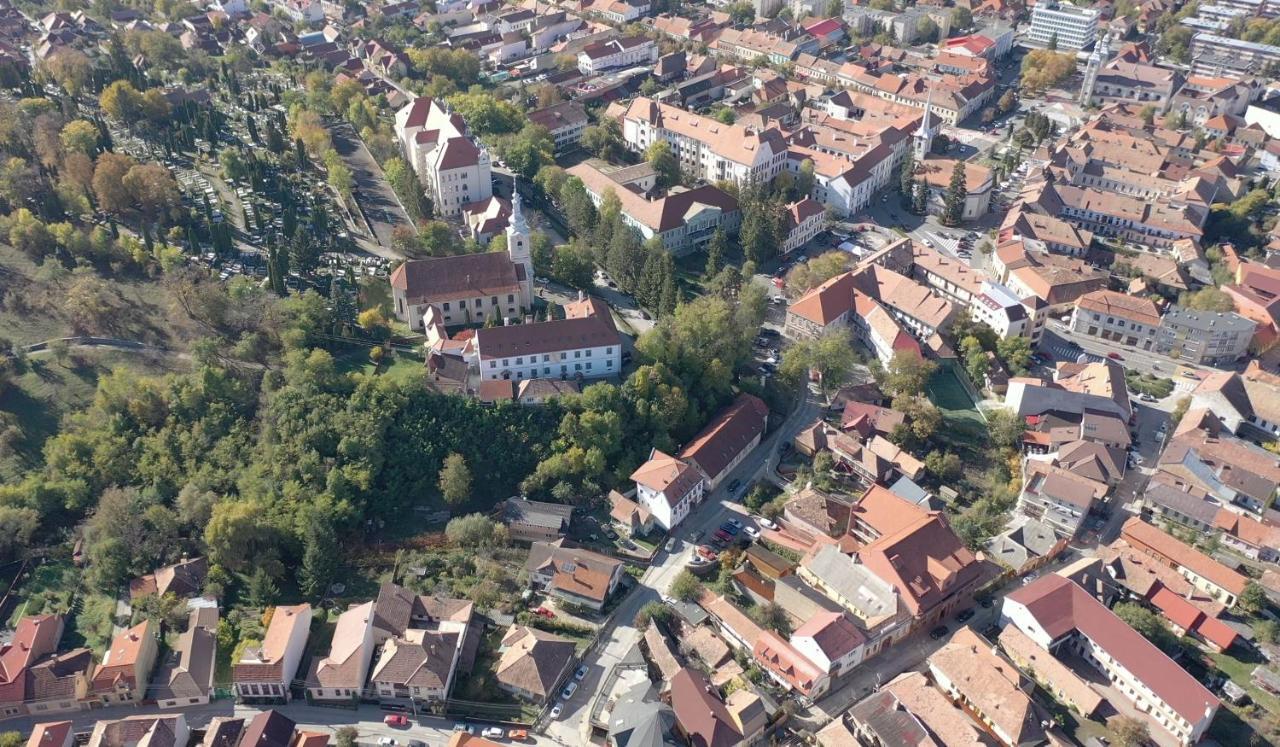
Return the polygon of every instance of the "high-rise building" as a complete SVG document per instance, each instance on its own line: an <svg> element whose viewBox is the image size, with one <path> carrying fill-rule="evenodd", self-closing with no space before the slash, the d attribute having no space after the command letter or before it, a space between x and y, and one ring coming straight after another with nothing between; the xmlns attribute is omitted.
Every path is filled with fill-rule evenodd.
<svg viewBox="0 0 1280 747"><path fill-rule="evenodd" d="M1030 45L1043 48L1054 46L1060 51L1088 49L1095 41L1099 15L1098 11L1079 7L1066 2L1045 2L1036 4L1033 9L1031 26L1026 38Z"/></svg>

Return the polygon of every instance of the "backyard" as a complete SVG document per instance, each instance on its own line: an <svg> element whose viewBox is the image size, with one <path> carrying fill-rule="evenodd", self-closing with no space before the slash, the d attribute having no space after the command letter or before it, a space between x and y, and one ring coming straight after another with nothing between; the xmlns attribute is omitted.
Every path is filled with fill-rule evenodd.
<svg viewBox="0 0 1280 747"><path fill-rule="evenodd" d="M946 428L940 435L948 441L951 446L963 456L987 441L987 428L986 421L953 368L954 363L943 361L925 386L927 396L942 413Z"/></svg>

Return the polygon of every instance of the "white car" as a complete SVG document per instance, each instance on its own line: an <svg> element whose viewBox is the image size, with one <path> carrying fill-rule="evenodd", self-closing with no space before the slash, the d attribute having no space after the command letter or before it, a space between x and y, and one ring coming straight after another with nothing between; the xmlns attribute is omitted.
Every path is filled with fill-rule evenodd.
<svg viewBox="0 0 1280 747"><path fill-rule="evenodd" d="M578 681L583 680L589 671L589 667L584 664L577 669L574 675L574 679Z"/></svg>
<svg viewBox="0 0 1280 747"><path fill-rule="evenodd" d="M488 727L483 730L482 737L489 739L498 739L504 737L505 733L503 729L498 727Z"/></svg>
<svg viewBox="0 0 1280 747"><path fill-rule="evenodd" d="M743 530L745 534L749 537L753 539L759 539L760 535L760 530L753 526L748 526Z"/></svg>
<svg viewBox="0 0 1280 747"><path fill-rule="evenodd" d="M382 737L377 740L377 744L381 747L396 747L398 741L393 738L389 737Z"/></svg>
<svg viewBox="0 0 1280 747"><path fill-rule="evenodd" d="M767 529L774 530L778 530L778 525L770 519L761 517L757 521L759 525Z"/></svg>
<svg viewBox="0 0 1280 747"><path fill-rule="evenodd" d="M550 719L556 719L562 714L563 704L557 704L550 710Z"/></svg>
<svg viewBox="0 0 1280 747"><path fill-rule="evenodd" d="M571 682L566 685L561 694L562 699L569 700L577 690L578 686L576 682Z"/></svg>

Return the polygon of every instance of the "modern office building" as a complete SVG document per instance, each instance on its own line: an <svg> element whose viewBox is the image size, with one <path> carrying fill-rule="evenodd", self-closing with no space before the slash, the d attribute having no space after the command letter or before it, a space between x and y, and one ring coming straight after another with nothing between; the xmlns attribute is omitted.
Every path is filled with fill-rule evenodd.
<svg viewBox="0 0 1280 747"><path fill-rule="evenodd" d="M1059 51L1088 49L1095 41L1099 17L1098 11L1091 9L1079 7L1066 2L1046 2L1036 4L1032 12L1031 26L1025 37L1027 43L1035 47L1044 48L1054 44Z"/></svg>

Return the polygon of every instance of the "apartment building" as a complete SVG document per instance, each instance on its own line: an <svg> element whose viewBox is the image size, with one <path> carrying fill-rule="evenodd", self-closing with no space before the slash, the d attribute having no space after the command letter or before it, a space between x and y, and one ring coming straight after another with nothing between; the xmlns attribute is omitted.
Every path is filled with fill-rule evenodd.
<svg viewBox="0 0 1280 747"><path fill-rule="evenodd" d="M741 222L741 213L736 198L715 186L708 184L689 189L678 187L664 194L640 190L642 185L630 183L625 179L636 168L616 169L594 158L567 169L567 173L580 179L595 205L599 206L607 193L612 192L620 201L620 214L624 222L637 230L644 241L656 237L661 240L664 248L676 255L684 255L706 246L718 230L735 235Z"/></svg>
<svg viewBox="0 0 1280 747"><path fill-rule="evenodd" d="M1078 299L1069 324L1073 332L1090 336L1145 350L1152 350L1161 327L1161 314L1151 299L1105 290L1087 293Z"/></svg>
<svg viewBox="0 0 1280 747"><path fill-rule="evenodd" d="M1033 46L1042 48L1049 47L1052 41L1060 51L1077 51L1090 48L1096 39L1100 13L1097 10L1075 6L1067 1L1038 3L1032 10L1030 27L1025 36L1026 42Z"/></svg>
<svg viewBox="0 0 1280 747"><path fill-rule="evenodd" d="M1247 578L1194 548L1169 535L1138 517L1134 517L1126 521L1121 530L1121 539L1131 547L1156 559L1175 570L1195 587L1209 594L1227 607L1233 607L1247 582Z"/></svg>
<svg viewBox="0 0 1280 747"><path fill-rule="evenodd" d="M288 702L292 697L291 686L297 674L309 635L312 613L310 604L274 607L261 646L246 648L239 661L233 664L232 679L237 697L250 702Z"/></svg>
<svg viewBox="0 0 1280 747"><path fill-rule="evenodd" d="M1213 373L1203 379L1192 393L1192 408L1207 408L1215 414L1226 428L1241 438L1254 438L1260 441L1280 437L1280 376L1264 371L1257 360L1251 360L1243 373L1227 371Z"/></svg>
<svg viewBox="0 0 1280 747"><path fill-rule="evenodd" d="M529 229L523 215L520 196L517 192L513 197L506 233L507 251L408 260L394 270L389 279L395 316L415 330L422 330L424 315L433 308L437 319L446 326L479 325L491 319L516 318L532 307L533 271Z"/></svg>
<svg viewBox="0 0 1280 747"><path fill-rule="evenodd" d="M719 55L736 59L745 62L753 62L758 59L763 58L774 64L782 65L794 61L800 53L814 54L818 52L817 41L811 37L804 37L808 43L804 45L767 32L750 29L741 30L732 27L723 29L718 37L708 45L710 50Z"/></svg>
<svg viewBox="0 0 1280 747"><path fill-rule="evenodd" d="M1109 274L1077 258L1052 254L1034 249L1036 242L1021 238L1001 239L992 257L992 267L996 278L1022 299L1036 298L1048 314L1053 315L1072 309L1077 298L1085 293L1106 288Z"/></svg>
<svg viewBox="0 0 1280 747"><path fill-rule="evenodd" d="M1025 464L1025 479L1018 501L1020 513L1048 524L1059 537L1068 538L1075 537L1089 512L1108 492L1108 484L1081 475L1052 463L1036 459L1028 459Z"/></svg>
<svg viewBox="0 0 1280 747"><path fill-rule="evenodd" d="M824 229L827 223L825 210L822 204L810 198L806 198L787 205L784 228L786 233L781 248L781 253L785 255L805 245Z"/></svg>
<svg viewBox="0 0 1280 747"><path fill-rule="evenodd" d="M491 163L489 153L471 137L467 125L461 116L450 110L444 102L428 97L419 97L397 111L395 117L395 131L402 150L432 200L436 210L443 216L454 216L462 213L464 205L485 200L492 196Z"/></svg>
<svg viewBox="0 0 1280 747"><path fill-rule="evenodd" d="M546 128L554 139L556 152L561 152L577 145L583 131L589 123L584 105L578 101L567 101L549 107L530 112L527 117L532 123Z"/></svg>
<svg viewBox="0 0 1280 747"><path fill-rule="evenodd" d="M1234 362L1246 354L1253 337L1256 324L1251 320L1231 312L1195 311L1172 305L1162 318L1160 331L1155 344L1157 352L1178 360L1201 365L1216 365Z"/></svg>
<svg viewBox="0 0 1280 747"><path fill-rule="evenodd" d="M787 147L780 133L771 127L763 130L737 125L726 125L710 117L693 113L642 96L631 101L623 117L623 135L629 149L642 154L654 142L661 140L668 142L680 162L683 173L691 178L714 182L725 180L741 185L749 183L768 183L786 168Z"/></svg>
<svg viewBox="0 0 1280 747"><path fill-rule="evenodd" d="M584 75L594 75L606 70L632 66L647 66L658 60L658 49L655 41L643 36L617 38L593 43L586 46L577 54L577 68Z"/></svg>
<svg viewBox="0 0 1280 747"><path fill-rule="evenodd" d="M976 272L965 263L932 250L915 247L912 277L923 283L940 296L967 310L973 320L988 324L1001 338L1026 337L1035 345L1041 338L1048 315L1045 308L1033 299L1022 300L1009 287L986 279L983 273Z"/></svg>
<svg viewBox="0 0 1280 747"><path fill-rule="evenodd" d="M1190 46L1190 54L1192 62L1192 74L1213 77L1230 77L1261 76L1272 66L1280 62L1280 46L1246 41L1202 31L1194 34Z"/></svg>
<svg viewBox="0 0 1280 747"><path fill-rule="evenodd" d="M1001 609L1002 623L1015 627L1030 639L1049 657L1079 656L1108 678L1112 686L1132 702L1133 707L1145 712L1183 745L1195 745L1207 731L1221 703L1209 690L1074 581L1056 574L1047 574L1007 595Z"/></svg>
<svg viewBox="0 0 1280 747"><path fill-rule="evenodd" d="M1170 482L1183 488L1211 495L1222 504L1231 504L1261 519L1273 504L1280 486L1280 458L1256 445L1230 434L1216 414L1197 406L1190 409L1176 428L1157 461L1158 476L1167 476Z"/></svg>

